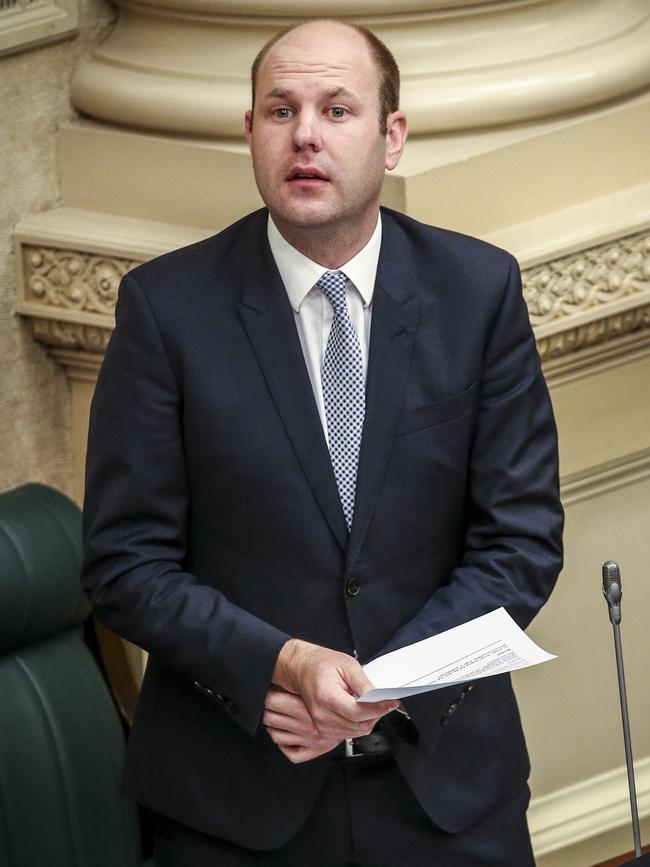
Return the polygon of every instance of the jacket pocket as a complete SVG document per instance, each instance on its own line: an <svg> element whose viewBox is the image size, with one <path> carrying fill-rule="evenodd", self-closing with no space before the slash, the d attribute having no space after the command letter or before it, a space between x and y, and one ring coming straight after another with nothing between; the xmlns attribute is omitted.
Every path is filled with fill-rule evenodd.
<svg viewBox="0 0 650 867"><path fill-rule="evenodd" d="M475 403L478 389L475 381L466 390L459 394L448 397L431 404L411 410L403 412L398 428L397 435L399 436L418 431L462 418L470 412Z"/></svg>

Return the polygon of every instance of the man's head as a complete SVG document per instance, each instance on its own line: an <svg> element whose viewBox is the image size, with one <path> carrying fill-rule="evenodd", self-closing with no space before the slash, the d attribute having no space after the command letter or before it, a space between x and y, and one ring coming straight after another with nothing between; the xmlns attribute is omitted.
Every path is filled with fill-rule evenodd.
<svg viewBox="0 0 650 867"><path fill-rule="evenodd" d="M281 232L295 244L296 232L303 238L324 228L322 235L335 231L368 236L375 224L385 169L396 167L406 138L406 118L397 108L398 78L393 71L388 76L392 84L384 86L383 69L378 63L376 45L382 45L371 33L336 21L320 20L293 27L264 46L254 65L254 107L246 115L246 136L252 154L256 180L261 194ZM380 105L387 99L390 110L380 109Z"/></svg>
<svg viewBox="0 0 650 867"><path fill-rule="evenodd" d="M346 24L346 26L360 34L365 39L367 47L375 64L377 77L378 106L380 130L382 134L386 134L387 130L386 121L388 115L399 110L400 88L400 71L393 55L386 45L370 30L360 25L352 24ZM257 76L262 63L273 46L291 32L304 25L299 23L287 27L268 40L255 57L251 69L252 108L254 112L255 105ZM341 23L331 19L325 19L330 23Z"/></svg>

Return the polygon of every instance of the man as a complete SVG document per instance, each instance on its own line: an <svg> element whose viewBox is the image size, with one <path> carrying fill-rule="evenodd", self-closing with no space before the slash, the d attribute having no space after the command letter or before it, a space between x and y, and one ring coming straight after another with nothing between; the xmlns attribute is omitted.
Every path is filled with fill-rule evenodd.
<svg viewBox="0 0 650 867"><path fill-rule="evenodd" d="M98 383L92 410L86 496L84 585L102 621L151 653L127 753L126 792L157 814L157 864L180 866L265 864L286 867L361 865L490 865L522 867L533 863L526 826L528 760L509 677L501 676L396 702L361 705L354 698L370 686L360 663L502 606L525 627L549 595L561 565L561 527L554 423L513 258L487 244L419 223L378 206L384 171L396 167L406 139L406 118L398 108L399 76L391 54L371 33L332 21L317 21L290 29L263 49L253 67L253 107L245 119L257 185L268 209L250 215L212 238L139 267L123 279L114 333Z"/></svg>

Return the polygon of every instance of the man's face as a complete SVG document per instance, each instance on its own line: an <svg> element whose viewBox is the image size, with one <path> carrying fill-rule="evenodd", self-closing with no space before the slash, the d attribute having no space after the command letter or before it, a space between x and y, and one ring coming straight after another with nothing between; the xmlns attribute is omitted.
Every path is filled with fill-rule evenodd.
<svg viewBox="0 0 650 867"><path fill-rule="evenodd" d="M293 31L278 42L264 59L257 76L254 115L246 114L246 135L252 155L255 175L260 194L280 229L301 230L372 220L377 210L385 169L396 165L402 150L406 130L403 115L398 111L388 116L388 134L380 133L376 70L364 38L354 30L333 22L317 22Z"/></svg>

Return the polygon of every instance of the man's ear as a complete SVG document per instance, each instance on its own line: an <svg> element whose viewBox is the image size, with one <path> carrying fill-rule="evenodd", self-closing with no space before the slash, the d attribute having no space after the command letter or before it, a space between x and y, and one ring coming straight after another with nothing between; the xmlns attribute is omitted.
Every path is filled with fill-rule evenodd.
<svg viewBox="0 0 650 867"><path fill-rule="evenodd" d="M387 131L386 136L386 160L385 165L386 169L391 170L395 168L399 161L405 145L408 133L408 126L406 116L402 111L399 111L389 113L386 120Z"/></svg>
<svg viewBox="0 0 650 867"><path fill-rule="evenodd" d="M253 121L252 110L247 110L245 113L245 122L244 133L250 150L252 150L252 129Z"/></svg>

